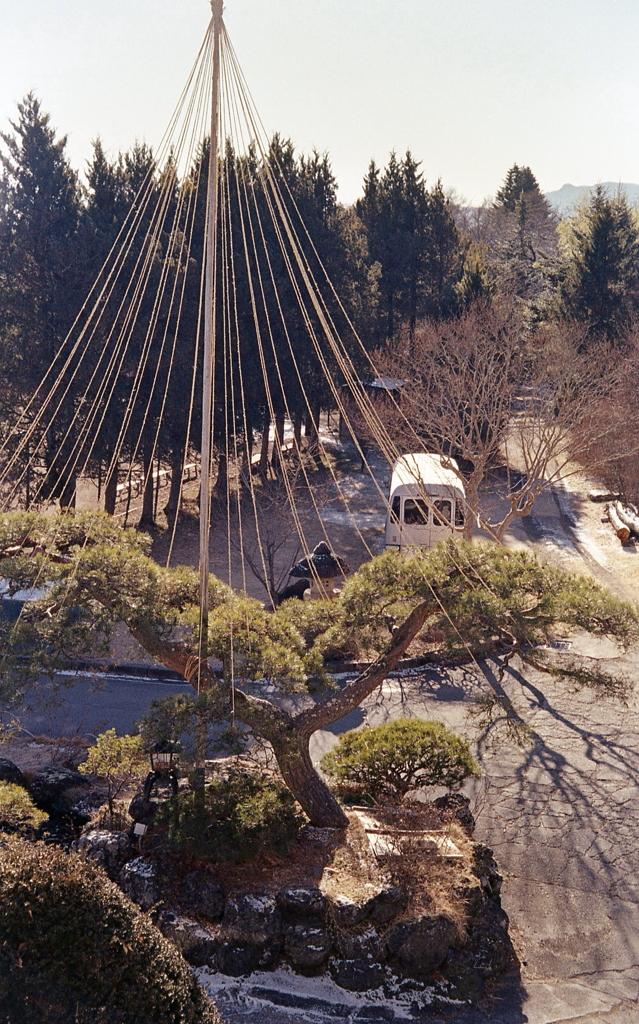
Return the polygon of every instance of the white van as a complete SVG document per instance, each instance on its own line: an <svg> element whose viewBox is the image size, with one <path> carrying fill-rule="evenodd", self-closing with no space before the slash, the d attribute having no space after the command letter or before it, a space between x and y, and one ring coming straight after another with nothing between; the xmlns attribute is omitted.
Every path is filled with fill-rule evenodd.
<svg viewBox="0 0 639 1024"><path fill-rule="evenodd" d="M393 469L390 488L389 503L385 532L385 546L400 549L409 546L431 547L440 540L453 535L461 535L464 526L465 492L462 481L453 470L442 465L442 458L437 454L411 453L398 459Z"/></svg>

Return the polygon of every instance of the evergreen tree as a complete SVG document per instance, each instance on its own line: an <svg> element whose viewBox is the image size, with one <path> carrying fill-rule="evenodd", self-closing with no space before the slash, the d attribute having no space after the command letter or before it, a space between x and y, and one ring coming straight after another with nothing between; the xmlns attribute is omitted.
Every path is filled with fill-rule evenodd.
<svg viewBox="0 0 639 1024"><path fill-rule="evenodd" d="M541 195L537 180L529 166L520 167L515 163L508 171L503 184L496 194L494 207L514 212L518 203L522 196Z"/></svg>
<svg viewBox="0 0 639 1024"><path fill-rule="evenodd" d="M449 316L456 311L456 287L462 271L462 258L459 236L450 204L444 193L440 179L431 191L428 198L427 221L428 229L425 266L426 271L424 285L426 304L424 312L428 315L438 318Z"/></svg>
<svg viewBox="0 0 639 1024"><path fill-rule="evenodd" d="M48 368L72 321L77 306L79 291L76 240L80 210L80 191L76 173L71 168L65 156L66 137L56 139L56 133L36 97L30 92L18 106L19 120L11 123L13 132L0 134L6 150L0 157L4 173L4 200L0 225L0 259L3 271L0 314L4 331L14 336L18 375L28 389L32 387Z"/></svg>
<svg viewBox="0 0 639 1024"><path fill-rule="evenodd" d="M557 260L557 230L558 218L542 193L531 169L514 164L508 172L502 186L497 193L492 209L486 212L487 240L489 247L489 263L499 291L521 301L533 319L539 318L548 304L558 271Z"/></svg>
<svg viewBox="0 0 639 1024"><path fill-rule="evenodd" d="M486 264L486 244L471 242L468 246L464 257L462 275L456 287L458 301L462 309L468 309L478 301L486 301L490 299L493 289L493 283L490 278Z"/></svg>
<svg viewBox="0 0 639 1024"><path fill-rule="evenodd" d="M2 361L11 380L11 393L17 398L29 397L45 374L69 329L81 302L84 268L76 246L80 211L80 189L77 176L65 157L66 137L58 138L37 98L30 92L18 106L18 120L11 123L12 132L0 134L6 150L0 156L3 173L3 201L0 217L0 333L3 340ZM44 457L48 467L55 461L61 435L65 432L73 413L75 396L72 390L65 398L56 426L48 431ZM57 471L52 474L51 493L69 503L73 490L66 479L57 479Z"/></svg>
<svg viewBox="0 0 639 1024"><path fill-rule="evenodd" d="M364 182L364 194L356 208L366 230L370 260L381 267L379 283L380 299L378 336L391 338L402 322L407 322L410 332L414 332L417 320L425 316L448 316L455 308L455 286L461 274L459 236L450 205L439 181L429 193L418 163L408 151L401 162L393 152L383 173L372 162Z"/></svg>
<svg viewBox="0 0 639 1024"><path fill-rule="evenodd" d="M639 233L636 221L624 195L620 193L613 197L608 196L602 186L598 184L586 205L568 222L564 235L564 242L568 260L568 269L563 288L563 299L566 311L577 319L588 323L596 335L613 342L621 337L631 322L637 299L637 287L639 283Z"/></svg>

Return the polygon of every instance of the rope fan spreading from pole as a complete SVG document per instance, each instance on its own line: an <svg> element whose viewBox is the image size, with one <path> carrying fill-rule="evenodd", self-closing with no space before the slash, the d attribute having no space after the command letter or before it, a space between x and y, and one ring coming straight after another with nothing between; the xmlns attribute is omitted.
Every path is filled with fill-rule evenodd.
<svg viewBox="0 0 639 1024"><path fill-rule="evenodd" d="M362 380L379 376L341 301L302 216L304 189L289 146L277 136L269 139L258 116L225 28L220 0L213 0L211 21L180 100L117 237L74 324L34 394L20 408L0 447L0 499L3 509L74 504L82 481L98 476L104 483L105 508L114 513L116 493L127 497L126 521L135 487L144 494L143 510L167 460L179 485L187 465L199 467L201 478L199 505L202 626L207 616L210 532L223 548L228 584L247 590L247 566L276 605L292 561L319 541L332 551L323 511L327 501L342 508L365 557L373 553L350 505L318 420L319 407L337 409L384 509L388 500L371 468L354 416L390 465L399 455ZM278 553L278 540L267 535L276 504L293 540ZM171 561L180 504L173 511L167 557Z"/></svg>

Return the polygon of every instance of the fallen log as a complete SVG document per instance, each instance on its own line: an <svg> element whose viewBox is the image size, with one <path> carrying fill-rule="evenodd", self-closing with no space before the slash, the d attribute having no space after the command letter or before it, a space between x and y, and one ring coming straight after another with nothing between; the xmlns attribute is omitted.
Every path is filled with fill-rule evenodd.
<svg viewBox="0 0 639 1024"><path fill-rule="evenodd" d="M610 502L618 500L620 497L619 493L606 490L595 489L590 491L588 495L590 501L594 503L599 503Z"/></svg>
<svg viewBox="0 0 639 1024"><path fill-rule="evenodd" d="M608 517L621 543L627 543L630 537L630 528L621 521L615 508L613 505L607 505L607 511Z"/></svg>
<svg viewBox="0 0 639 1024"><path fill-rule="evenodd" d="M630 509L619 501L615 501L614 504L614 508L620 521L630 529L632 533L639 536L639 517Z"/></svg>

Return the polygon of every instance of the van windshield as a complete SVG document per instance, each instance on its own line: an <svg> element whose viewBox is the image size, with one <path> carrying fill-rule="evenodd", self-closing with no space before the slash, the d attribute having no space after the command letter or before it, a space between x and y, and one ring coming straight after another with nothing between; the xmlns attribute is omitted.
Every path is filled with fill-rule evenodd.
<svg viewBox="0 0 639 1024"><path fill-rule="evenodd" d="M404 504L404 523L407 525L427 525L429 520L429 511L428 506L423 499L405 499Z"/></svg>

